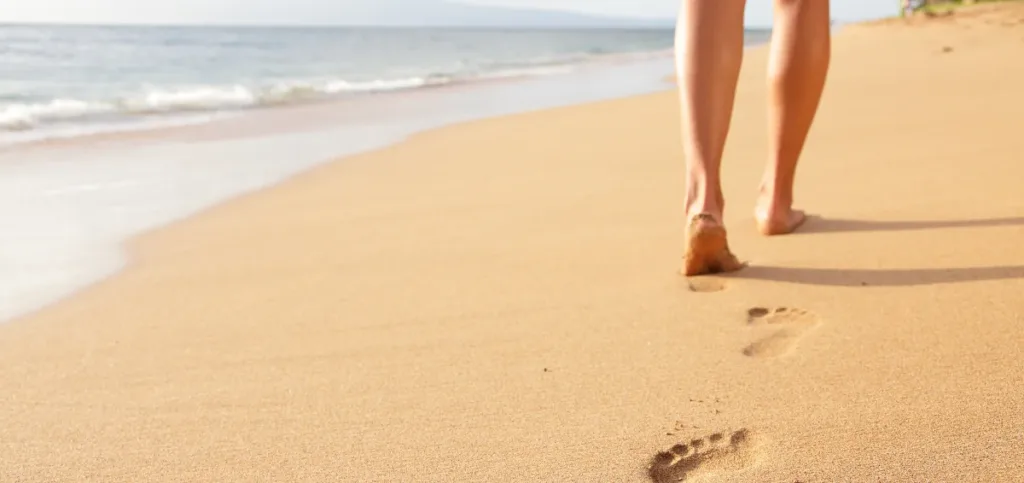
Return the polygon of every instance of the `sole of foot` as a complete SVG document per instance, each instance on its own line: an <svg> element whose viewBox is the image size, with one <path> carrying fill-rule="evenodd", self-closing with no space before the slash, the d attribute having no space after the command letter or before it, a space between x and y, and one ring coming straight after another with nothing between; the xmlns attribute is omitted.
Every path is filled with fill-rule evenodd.
<svg viewBox="0 0 1024 483"><path fill-rule="evenodd" d="M711 214L700 214L691 218L688 226L686 238L687 243L682 274L689 277L702 275L733 272L741 269L746 266L732 254L728 246L726 230Z"/></svg>

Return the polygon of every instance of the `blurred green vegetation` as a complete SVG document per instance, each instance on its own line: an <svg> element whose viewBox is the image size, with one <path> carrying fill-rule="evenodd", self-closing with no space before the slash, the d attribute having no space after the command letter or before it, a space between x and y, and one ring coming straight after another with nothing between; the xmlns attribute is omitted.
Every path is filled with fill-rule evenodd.
<svg viewBox="0 0 1024 483"><path fill-rule="evenodd" d="M915 12L921 11L933 14L940 14L947 13L964 6L987 3L1014 1L1022 1L1020 0L916 0L912 0L911 3ZM899 1L901 14L906 14L904 7L904 0Z"/></svg>

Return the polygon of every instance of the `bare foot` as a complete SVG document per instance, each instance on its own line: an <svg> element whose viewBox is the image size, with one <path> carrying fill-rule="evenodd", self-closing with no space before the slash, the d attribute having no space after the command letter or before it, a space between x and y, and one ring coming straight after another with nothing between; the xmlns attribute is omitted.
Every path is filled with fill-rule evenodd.
<svg viewBox="0 0 1024 483"><path fill-rule="evenodd" d="M785 209L770 209L759 207L755 211L755 218L758 230L762 235L771 236L788 234L794 231L802 225L806 220L806 215L804 211L789 208Z"/></svg>
<svg viewBox="0 0 1024 483"><path fill-rule="evenodd" d="M745 266L731 252L728 246L725 228L710 214L702 213L691 218L687 231L687 246L684 258L684 267L682 272L686 276L694 276L737 271Z"/></svg>

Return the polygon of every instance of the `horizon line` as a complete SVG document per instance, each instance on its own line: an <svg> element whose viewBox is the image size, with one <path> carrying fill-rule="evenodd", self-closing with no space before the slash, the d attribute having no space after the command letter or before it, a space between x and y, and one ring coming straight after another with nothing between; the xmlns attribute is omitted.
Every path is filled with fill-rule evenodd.
<svg viewBox="0 0 1024 483"><path fill-rule="evenodd" d="M347 24L343 23L284 23L280 24L251 22L233 23L209 22L119 22L115 21L95 22L63 21L6 21L0 20L0 27L105 27L150 28L154 27L173 28L249 28L288 29L307 28L311 29L338 28L385 28L404 29L427 28L471 29L617 29L652 30L675 29L675 19L665 19L637 20L626 17L626 22L619 24L612 23L587 25L575 24L560 25L556 24L507 24L485 23L474 24L460 23L447 24L439 23L434 24L380 23L376 24L364 23ZM745 25L744 29L750 31L770 31L772 26ZM630 19L637 23L629 23Z"/></svg>

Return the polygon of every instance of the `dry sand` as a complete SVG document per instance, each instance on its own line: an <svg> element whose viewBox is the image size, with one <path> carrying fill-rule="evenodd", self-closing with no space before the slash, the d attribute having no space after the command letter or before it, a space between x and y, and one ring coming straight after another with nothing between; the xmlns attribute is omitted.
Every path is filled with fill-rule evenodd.
<svg viewBox="0 0 1024 483"><path fill-rule="evenodd" d="M674 93L668 93L483 121L432 132L379 152L345 159L141 238L130 247L137 263L124 273L31 317L0 326L0 482L442 482L645 482L653 458L656 478L736 482L907 481L1021 481L1024 477L1024 158L1024 9L1017 3L930 22L883 22L846 28L837 39L827 96L803 162L798 190L799 203L820 215L796 235L765 240L755 235L751 210L764 152L764 48L748 54L725 169L732 248L753 266L733 276L687 280L678 275L682 241L682 180Z"/></svg>

